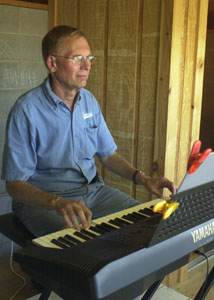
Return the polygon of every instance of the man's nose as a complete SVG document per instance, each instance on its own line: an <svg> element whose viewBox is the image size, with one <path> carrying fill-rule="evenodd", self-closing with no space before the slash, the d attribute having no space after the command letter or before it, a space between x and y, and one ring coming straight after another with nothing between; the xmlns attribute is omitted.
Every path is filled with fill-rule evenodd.
<svg viewBox="0 0 214 300"><path fill-rule="evenodd" d="M81 64L81 68L88 69L92 68L91 67L91 63L90 60L85 59L83 60L82 60Z"/></svg>

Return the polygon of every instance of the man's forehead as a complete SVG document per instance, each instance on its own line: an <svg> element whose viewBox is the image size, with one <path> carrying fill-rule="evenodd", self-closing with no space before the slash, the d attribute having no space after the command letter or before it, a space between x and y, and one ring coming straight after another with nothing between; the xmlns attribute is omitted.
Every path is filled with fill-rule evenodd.
<svg viewBox="0 0 214 300"><path fill-rule="evenodd" d="M79 50L89 50L90 52L90 48L88 43L86 39L87 38L75 36L67 36L69 37L65 37L61 42L59 46L59 49L68 52L66 51L73 52Z"/></svg>

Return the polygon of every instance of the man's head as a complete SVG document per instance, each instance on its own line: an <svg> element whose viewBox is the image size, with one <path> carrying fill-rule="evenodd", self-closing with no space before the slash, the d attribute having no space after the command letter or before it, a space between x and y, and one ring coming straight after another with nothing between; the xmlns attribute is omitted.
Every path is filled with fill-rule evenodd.
<svg viewBox="0 0 214 300"><path fill-rule="evenodd" d="M61 25L55 27L49 31L43 39L42 44L42 49L43 57L45 61L46 65L50 72L52 76L52 89L56 91L56 88L66 93L72 90L78 91L78 90L86 85L90 70L91 66L91 62L93 59L88 42L83 33L77 29L70 26L65 25Z"/></svg>
<svg viewBox="0 0 214 300"><path fill-rule="evenodd" d="M65 38L69 36L72 37L85 37L84 33L83 33L79 30L76 28L66 25L60 25L51 29L44 37L42 41L42 53L45 64L49 54L52 54L57 53L59 47L61 46L64 39Z"/></svg>

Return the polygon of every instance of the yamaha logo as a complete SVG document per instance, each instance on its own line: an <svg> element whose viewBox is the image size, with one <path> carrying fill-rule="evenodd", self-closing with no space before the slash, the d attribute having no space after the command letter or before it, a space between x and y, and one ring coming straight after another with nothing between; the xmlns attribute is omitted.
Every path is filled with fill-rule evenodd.
<svg viewBox="0 0 214 300"><path fill-rule="evenodd" d="M209 224L203 226L198 229L191 232L192 238L193 238L193 242L196 243L201 240L206 238L212 235L214 235L214 222L210 222Z"/></svg>

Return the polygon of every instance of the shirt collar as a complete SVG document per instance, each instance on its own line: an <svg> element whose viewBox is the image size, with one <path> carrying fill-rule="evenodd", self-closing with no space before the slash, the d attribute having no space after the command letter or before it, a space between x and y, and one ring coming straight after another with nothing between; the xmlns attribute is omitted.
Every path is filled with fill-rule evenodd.
<svg viewBox="0 0 214 300"><path fill-rule="evenodd" d="M50 84L50 75L51 77L50 73L49 75L44 81L42 87L43 85L43 90L48 100L54 104L55 108L57 108L59 104L64 103L62 99L57 96L52 90ZM81 100L82 88L76 95L76 102L79 102Z"/></svg>

